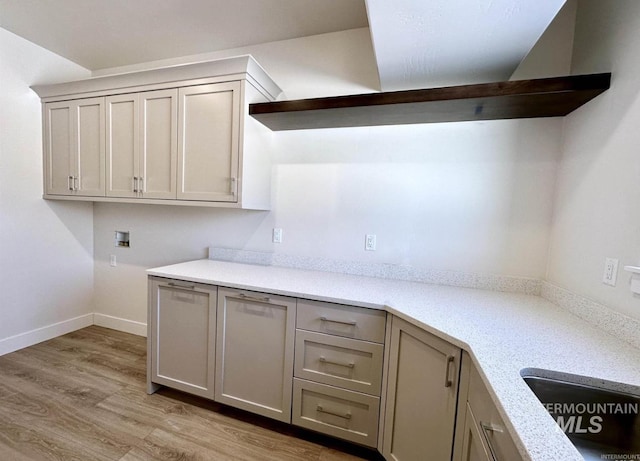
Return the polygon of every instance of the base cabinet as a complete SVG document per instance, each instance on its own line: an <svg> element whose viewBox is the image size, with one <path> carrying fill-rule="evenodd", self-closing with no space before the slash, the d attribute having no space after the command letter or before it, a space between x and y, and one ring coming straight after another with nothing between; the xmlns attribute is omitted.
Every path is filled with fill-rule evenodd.
<svg viewBox="0 0 640 461"><path fill-rule="evenodd" d="M387 396L384 419L383 454L388 461L449 461L452 456L453 441L457 402L461 350L454 346L394 316L392 323Z"/></svg>
<svg viewBox="0 0 640 461"><path fill-rule="evenodd" d="M215 401L285 422L291 422L291 397L293 366L296 302L294 298L223 288L218 289L218 305L216 382Z"/></svg>
<svg viewBox="0 0 640 461"><path fill-rule="evenodd" d="M257 414L379 450L387 461L521 461L522 457L508 432L488 390L468 354L457 347L400 318L379 310L322 302L150 276L149 285L147 382L149 394L163 385Z"/></svg>
<svg viewBox="0 0 640 461"><path fill-rule="evenodd" d="M467 403L467 408L464 426L464 435L462 453L462 461L494 461L491 457L491 455L482 439L482 435L478 424L473 415L473 413Z"/></svg>
<svg viewBox="0 0 640 461"><path fill-rule="evenodd" d="M159 279L151 279L149 286L149 330L148 341L150 353L148 359L150 381L148 390L152 391L153 383L161 384L196 395L212 399L214 394L215 348L214 336L216 321L216 287L188 282Z"/></svg>
<svg viewBox="0 0 640 461"><path fill-rule="evenodd" d="M470 362L470 357L465 353L463 357L465 370L469 368L468 391L465 399L461 399L460 408L464 410L464 430L462 435L458 434L459 439L456 443L461 445L461 449L455 452L460 454L453 461L522 461L522 457L513 441L508 433L503 421L478 371Z"/></svg>

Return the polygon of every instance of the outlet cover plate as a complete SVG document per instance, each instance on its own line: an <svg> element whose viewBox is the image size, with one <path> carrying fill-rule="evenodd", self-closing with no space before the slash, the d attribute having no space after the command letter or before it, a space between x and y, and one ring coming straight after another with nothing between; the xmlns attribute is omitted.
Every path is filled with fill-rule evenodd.
<svg viewBox="0 0 640 461"><path fill-rule="evenodd" d="M273 228L272 238L272 242L275 243L282 243L282 228Z"/></svg>
<svg viewBox="0 0 640 461"><path fill-rule="evenodd" d="M615 286L616 284L618 268L619 260L614 258L605 258L605 264L603 276L603 283L611 286Z"/></svg>
<svg viewBox="0 0 640 461"><path fill-rule="evenodd" d="M368 251L375 251L376 249L376 235L374 234L367 234L365 237L365 250Z"/></svg>

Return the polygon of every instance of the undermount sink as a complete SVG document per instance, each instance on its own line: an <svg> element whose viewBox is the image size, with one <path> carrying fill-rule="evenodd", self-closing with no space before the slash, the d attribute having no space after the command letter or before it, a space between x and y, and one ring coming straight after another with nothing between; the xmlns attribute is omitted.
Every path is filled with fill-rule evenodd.
<svg viewBox="0 0 640 461"><path fill-rule="evenodd" d="M617 392L555 379L532 376L523 376L524 380L584 458L588 461L605 459L616 460L640 459L640 396Z"/></svg>

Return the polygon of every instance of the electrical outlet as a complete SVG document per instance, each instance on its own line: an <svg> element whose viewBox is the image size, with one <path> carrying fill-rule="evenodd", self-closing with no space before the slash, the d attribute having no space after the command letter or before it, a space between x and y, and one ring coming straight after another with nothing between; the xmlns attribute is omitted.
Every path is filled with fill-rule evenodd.
<svg viewBox="0 0 640 461"><path fill-rule="evenodd" d="M117 265L116 259L116 255L110 255L110 266L112 267L116 267Z"/></svg>
<svg viewBox="0 0 640 461"><path fill-rule="evenodd" d="M367 234L365 237L365 250L368 251L375 251L376 249L376 235L374 234Z"/></svg>
<svg viewBox="0 0 640 461"><path fill-rule="evenodd" d="M605 266L604 270L603 279L602 278L603 283L611 286L615 286L617 277L618 266L619 260L614 258L605 258Z"/></svg>
<svg viewBox="0 0 640 461"><path fill-rule="evenodd" d="M273 228L272 239L273 243L282 243L282 228Z"/></svg>

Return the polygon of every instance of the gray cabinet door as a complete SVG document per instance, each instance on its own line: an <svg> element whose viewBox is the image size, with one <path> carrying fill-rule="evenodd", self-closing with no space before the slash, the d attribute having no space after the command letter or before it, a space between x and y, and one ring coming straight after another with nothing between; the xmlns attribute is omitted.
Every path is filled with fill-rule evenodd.
<svg viewBox="0 0 640 461"><path fill-rule="evenodd" d="M150 282L149 308L150 334L150 374L152 383L161 384L210 399L214 398L215 349L216 303L217 287L182 281L152 278Z"/></svg>
<svg viewBox="0 0 640 461"><path fill-rule="evenodd" d="M138 93L108 96L106 100L106 171L107 175L106 186L106 195L116 197L136 197L138 188L137 179L139 175L138 170L138 162L139 128L138 124L139 112Z"/></svg>
<svg viewBox="0 0 640 461"><path fill-rule="evenodd" d="M222 403L285 422L291 422L291 403L296 300L292 298L224 288L219 288L218 295L217 353L216 364L216 385L215 400Z"/></svg>
<svg viewBox="0 0 640 461"><path fill-rule="evenodd" d="M73 165L75 194L83 196L105 196L105 101L104 97L78 100L74 107L75 115L74 122L75 134L74 138L76 153L76 157Z"/></svg>
<svg viewBox="0 0 640 461"><path fill-rule="evenodd" d="M467 403L467 409L464 427L464 433L462 455L462 461L492 461L482 440L482 436L479 430L471 409Z"/></svg>
<svg viewBox="0 0 640 461"><path fill-rule="evenodd" d="M522 458L501 417L484 382L475 366L471 366L466 411L465 427L470 426L463 438L463 461L467 461L466 457L469 453L469 459L474 460L473 453L483 451L486 455L486 459L498 461L521 461ZM483 447L474 447L481 444Z"/></svg>
<svg viewBox="0 0 640 461"><path fill-rule="evenodd" d="M45 193L51 195L105 196L105 132L104 97L48 103L44 104L44 163Z"/></svg>
<svg viewBox="0 0 640 461"><path fill-rule="evenodd" d="M220 83L179 88L178 167L178 199L212 201L237 202L239 155L240 117L240 82L225 82Z"/></svg>
<svg viewBox="0 0 640 461"><path fill-rule="evenodd" d="M177 89L144 92L140 94L140 169L138 175L138 189L141 196L145 198L162 199L176 199L177 193L177 117L178 93Z"/></svg>
<svg viewBox="0 0 640 461"><path fill-rule="evenodd" d="M394 316L392 323L388 382L384 424L383 454L387 460L402 461L417 461L422 460L445 461L451 460L457 399L461 350L454 346Z"/></svg>
<svg viewBox="0 0 640 461"><path fill-rule="evenodd" d="M72 164L76 154L73 148L74 144L74 122L73 118L74 112L72 100L44 104L44 151L45 155L44 162L45 193L52 195L73 195L73 181Z"/></svg>
<svg viewBox="0 0 640 461"><path fill-rule="evenodd" d="M107 196L129 198L136 197L143 198L176 199L177 139L177 89L170 89L110 96L106 97L106 123L107 127L106 146Z"/></svg>

